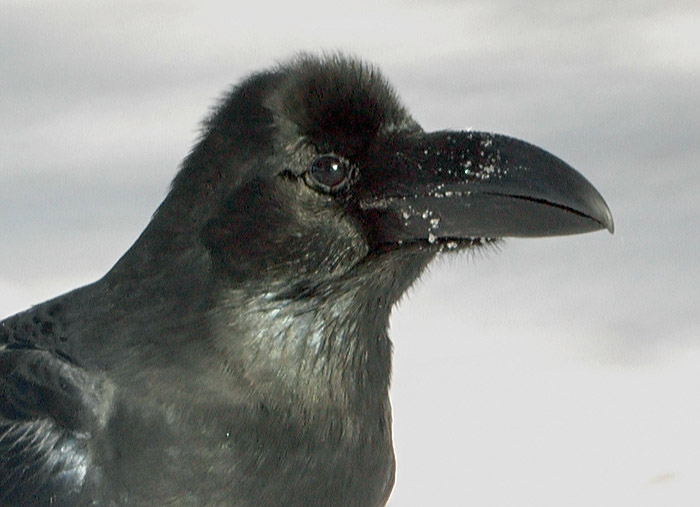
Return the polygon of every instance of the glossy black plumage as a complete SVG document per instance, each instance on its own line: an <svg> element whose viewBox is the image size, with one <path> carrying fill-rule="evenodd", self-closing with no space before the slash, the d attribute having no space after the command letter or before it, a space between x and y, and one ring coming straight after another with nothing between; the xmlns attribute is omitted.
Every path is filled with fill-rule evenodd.
<svg viewBox="0 0 700 507"><path fill-rule="evenodd" d="M529 144L503 136L471 132L424 133L375 69L343 56L320 58L303 56L277 68L251 76L230 92L206 123L202 138L185 160L168 195L137 242L101 280L0 322L0 503L21 505L160 504L382 506L390 494L394 477L389 390L392 350L386 331L391 308L438 251L476 247L494 237L569 234L613 227L609 210L595 188L562 161Z"/></svg>

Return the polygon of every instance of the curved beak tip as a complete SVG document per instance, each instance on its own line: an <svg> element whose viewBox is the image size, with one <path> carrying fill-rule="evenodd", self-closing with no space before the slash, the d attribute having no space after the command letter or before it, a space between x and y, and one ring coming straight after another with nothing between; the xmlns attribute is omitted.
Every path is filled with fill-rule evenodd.
<svg viewBox="0 0 700 507"><path fill-rule="evenodd" d="M614 234L615 230L614 220L613 219L612 214L609 209L606 206L606 210L605 219L603 223L604 227L608 230L610 234Z"/></svg>
<svg viewBox="0 0 700 507"><path fill-rule="evenodd" d="M583 188L587 187L590 191L586 192L587 196L583 201L583 213L593 220L600 224L600 229L606 229L612 234L614 234L615 227L611 210L602 196L590 183L586 182L586 184Z"/></svg>

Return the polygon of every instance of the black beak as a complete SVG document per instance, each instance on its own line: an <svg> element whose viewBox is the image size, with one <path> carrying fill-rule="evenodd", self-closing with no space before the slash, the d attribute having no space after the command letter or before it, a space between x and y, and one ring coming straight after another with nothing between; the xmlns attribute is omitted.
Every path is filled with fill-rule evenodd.
<svg viewBox="0 0 700 507"><path fill-rule="evenodd" d="M611 212L599 192L579 173L557 157L528 143L507 136L475 132L438 132L394 140L382 149L378 164L364 182L360 206L370 222L374 240L380 244L420 240L429 241L472 238L535 237L574 234L606 229L613 233L614 227Z"/></svg>

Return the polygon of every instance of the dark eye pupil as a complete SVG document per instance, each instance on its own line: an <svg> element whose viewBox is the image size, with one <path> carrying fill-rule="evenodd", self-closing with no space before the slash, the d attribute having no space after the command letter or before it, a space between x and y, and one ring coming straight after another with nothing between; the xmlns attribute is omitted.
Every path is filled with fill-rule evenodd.
<svg viewBox="0 0 700 507"><path fill-rule="evenodd" d="M340 187L348 180L349 174L349 166L345 161L334 155L323 155L318 157L312 162L309 170L309 174L316 184L325 190L334 190Z"/></svg>

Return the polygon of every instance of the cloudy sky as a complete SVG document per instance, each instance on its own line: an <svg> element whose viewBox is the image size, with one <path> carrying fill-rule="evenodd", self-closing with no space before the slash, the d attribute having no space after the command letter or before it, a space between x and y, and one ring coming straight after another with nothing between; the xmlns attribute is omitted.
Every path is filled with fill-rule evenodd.
<svg viewBox="0 0 700 507"><path fill-rule="evenodd" d="M700 7L696 1L437 1L271 2L89 2L0 0L0 318L100 277L134 241L165 194L171 178L197 136L199 122L222 92L242 77L301 51L344 49L377 63L425 129L473 128L510 134L540 145L577 167L601 191L613 211L617 231L553 239L507 241L500 250L440 259L395 310L391 333L396 347L393 398L398 475L391 505L694 506L700 502L700 180Z"/></svg>

